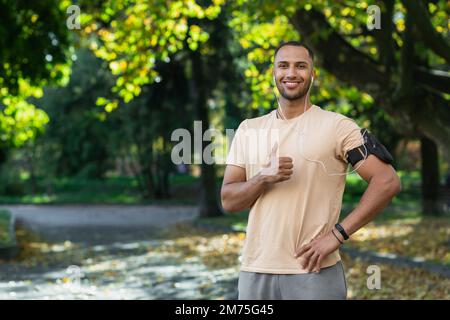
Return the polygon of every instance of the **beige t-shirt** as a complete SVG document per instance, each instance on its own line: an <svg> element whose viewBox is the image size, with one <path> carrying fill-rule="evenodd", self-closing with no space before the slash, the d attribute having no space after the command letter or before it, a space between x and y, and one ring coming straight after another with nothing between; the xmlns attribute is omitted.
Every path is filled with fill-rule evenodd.
<svg viewBox="0 0 450 320"><path fill-rule="evenodd" d="M267 163L270 152L275 143L278 143L278 156L287 156L293 158L293 174L289 180L274 184L259 197L250 209L245 241L242 252L241 270L245 271L280 274L299 274L308 272L300 266L300 258L295 259L294 254L312 239L331 230L339 218L345 184L345 173L347 169L346 152L364 143L358 126L353 120L340 114L324 110L314 104L303 114L295 118L287 120L278 119L275 110L263 116L244 120L237 130L228 154L226 164L235 165L245 168L247 181L260 172L263 163ZM331 266L340 260L339 249L323 260L322 267Z"/></svg>

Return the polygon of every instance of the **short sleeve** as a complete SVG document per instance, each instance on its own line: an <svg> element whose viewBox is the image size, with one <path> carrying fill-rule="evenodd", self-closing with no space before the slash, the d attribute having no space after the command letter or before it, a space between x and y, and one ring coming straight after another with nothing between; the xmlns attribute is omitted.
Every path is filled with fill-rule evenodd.
<svg viewBox="0 0 450 320"><path fill-rule="evenodd" d="M337 141L336 150L336 157L348 164L347 157L347 152L355 148L364 144L364 139L361 133L361 128L357 125L355 121L347 117L343 116L338 119L337 123L336 134L336 143Z"/></svg>
<svg viewBox="0 0 450 320"><path fill-rule="evenodd" d="M240 167L245 168L246 163L245 144L245 138L246 120L243 120L239 126L234 136L227 156L226 163L228 165L235 165Z"/></svg>

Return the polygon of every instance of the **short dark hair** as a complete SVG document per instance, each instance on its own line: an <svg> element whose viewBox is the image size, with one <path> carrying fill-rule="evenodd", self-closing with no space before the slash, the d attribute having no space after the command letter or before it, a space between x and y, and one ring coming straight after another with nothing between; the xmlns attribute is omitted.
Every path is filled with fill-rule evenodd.
<svg viewBox="0 0 450 320"><path fill-rule="evenodd" d="M303 47L307 50L310 57L313 62L314 62L314 54L311 48L304 43L300 41L290 41L286 42L283 42L280 44L278 46L275 50L273 58L275 59L277 53L282 47L287 46L294 46Z"/></svg>

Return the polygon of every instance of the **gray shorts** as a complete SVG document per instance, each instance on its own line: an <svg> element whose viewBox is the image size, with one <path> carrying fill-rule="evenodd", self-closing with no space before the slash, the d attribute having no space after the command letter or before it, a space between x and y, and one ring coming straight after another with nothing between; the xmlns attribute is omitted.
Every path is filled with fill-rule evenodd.
<svg viewBox="0 0 450 320"><path fill-rule="evenodd" d="M341 261L335 264L335 265L321 269L319 273L293 274L272 274L240 271L238 283L238 299L241 300L339 300L345 300L347 295L347 285L343 265Z"/></svg>

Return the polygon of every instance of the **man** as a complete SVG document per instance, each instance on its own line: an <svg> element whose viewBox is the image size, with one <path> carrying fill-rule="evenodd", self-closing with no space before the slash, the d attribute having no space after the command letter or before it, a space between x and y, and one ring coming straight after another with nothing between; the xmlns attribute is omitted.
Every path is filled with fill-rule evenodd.
<svg viewBox="0 0 450 320"><path fill-rule="evenodd" d="M378 143L366 143L360 129L354 121L340 114L324 110L310 102L308 93L315 75L312 51L300 42L288 42L280 45L275 52L273 72L275 83L281 95L278 108L261 117L244 120L239 126L228 155L221 193L222 204L225 211L236 212L250 208L246 239L244 244L238 285L239 299L345 299L347 290L344 271L338 249L348 237L372 220L401 189L400 181L394 169L378 150L385 149ZM358 206L338 225L347 167L349 163L368 184ZM262 150L267 151L262 159L258 156Z"/></svg>

